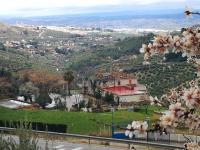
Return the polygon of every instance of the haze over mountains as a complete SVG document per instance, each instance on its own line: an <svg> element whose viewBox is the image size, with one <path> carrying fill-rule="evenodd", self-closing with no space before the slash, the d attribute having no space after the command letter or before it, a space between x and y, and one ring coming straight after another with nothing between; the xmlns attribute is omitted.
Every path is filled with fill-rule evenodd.
<svg viewBox="0 0 200 150"><path fill-rule="evenodd" d="M32 17L0 17L0 21L10 24L14 24L19 23L32 25L59 26L69 26L85 28L85 27L104 28L114 29L125 28L131 28L152 29L175 30L185 27L191 26L199 23L200 16L196 16L192 18L186 18L183 13L185 11L180 9L173 9L163 10L156 9L158 10L149 10L143 11L139 10L129 11L109 12L99 13L87 13L83 14L63 15L42 16Z"/></svg>

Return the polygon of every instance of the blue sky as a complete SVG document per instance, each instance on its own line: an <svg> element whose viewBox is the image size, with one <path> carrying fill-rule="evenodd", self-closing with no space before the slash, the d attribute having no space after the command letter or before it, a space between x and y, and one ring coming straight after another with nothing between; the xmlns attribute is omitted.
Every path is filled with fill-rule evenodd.
<svg viewBox="0 0 200 150"><path fill-rule="evenodd" d="M154 10L159 9L183 9L187 6L193 9L200 9L200 0L0 0L0 15L3 16L45 16L49 15L68 14L92 13L101 12L128 11L137 9L141 10L150 9Z"/></svg>

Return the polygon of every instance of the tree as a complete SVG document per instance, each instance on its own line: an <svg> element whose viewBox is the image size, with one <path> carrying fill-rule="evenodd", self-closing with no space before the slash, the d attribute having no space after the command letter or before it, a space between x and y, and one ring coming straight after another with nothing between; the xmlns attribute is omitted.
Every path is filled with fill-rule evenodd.
<svg viewBox="0 0 200 150"><path fill-rule="evenodd" d="M95 97L97 85L97 80L95 78L94 80L90 79L90 84L92 89L92 93Z"/></svg>
<svg viewBox="0 0 200 150"><path fill-rule="evenodd" d="M39 142L39 137L36 133L32 132L32 129L31 124L30 124L27 122L21 122L17 125L17 129L14 133L18 138L17 142L10 134L10 136L5 134L2 132L0 134L0 149L3 150L41 150L41 147L39 145L38 140ZM48 142L45 146L45 150L48 150Z"/></svg>
<svg viewBox="0 0 200 150"><path fill-rule="evenodd" d="M38 48L39 42L37 39L32 39L34 40L29 41L29 44L33 45L35 48Z"/></svg>
<svg viewBox="0 0 200 150"><path fill-rule="evenodd" d="M33 95L37 98L39 95L39 88L35 87L33 83L31 82L27 82L25 83L21 85L20 84L19 90L19 94L24 96L25 97L25 101L27 101L27 99L30 99L30 102L32 102L32 95Z"/></svg>
<svg viewBox="0 0 200 150"><path fill-rule="evenodd" d="M161 133L166 133L170 132L170 128L182 127L190 129L194 132L200 129L200 117L198 112L200 107L200 88L198 84L198 79L185 83L189 86L180 86L176 88L170 90L168 94L162 96L160 100L156 99L152 99L152 102L156 102L158 104L162 104L162 100L166 100L170 103L168 111L160 118L160 122L156 125L153 131L158 131ZM146 62L151 55L163 54L167 53L172 48L175 53L180 52L184 55L181 56L187 56L187 61L198 67L200 66L200 63L198 58L200 53L200 30L192 28L187 28L189 29L183 30L182 36L176 36L172 37L171 35L159 35L155 37L153 43L150 43L147 45L144 44L141 49L144 54L144 59ZM186 143L186 149L189 150L196 149L200 149L199 145L193 141L187 141L190 143Z"/></svg>
<svg viewBox="0 0 200 150"><path fill-rule="evenodd" d="M113 103L114 101L114 95L112 93L108 93L108 91L105 95L104 100L109 103Z"/></svg>
<svg viewBox="0 0 200 150"><path fill-rule="evenodd" d="M15 75L15 74L4 68L0 68L0 96L3 100L5 98L9 98L13 97L12 98L17 96L19 91L17 90L19 90L19 86L17 85L19 85L17 81L17 79Z"/></svg>
<svg viewBox="0 0 200 150"><path fill-rule="evenodd" d="M39 96L36 100L37 104L38 102L44 109L44 105L51 102L49 95L52 92L61 87L65 83L60 75L51 73L45 70L36 70L38 71L32 70L28 70L22 73L24 75L30 79L27 80L30 80L38 89L39 87Z"/></svg>
<svg viewBox="0 0 200 150"><path fill-rule="evenodd" d="M81 108L85 108L86 106L86 101L84 100L80 102L79 105L80 110Z"/></svg>
<svg viewBox="0 0 200 150"><path fill-rule="evenodd" d="M141 100L140 105L141 106L145 106L145 111L147 116L148 112L149 104L150 104L149 97L146 95L144 95L140 97L140 102Z"/></svg>
<svg viewBox="0 0 200 150"><path fill-rule="evenodd" d="M0 50L5 51L6 51L6 48L2 42L0 42Z"/></svg>
<svg viewBox="0 0 200 150"><path fill-rule="evenodd" d="M22 31L23 34L27 36L28 34L28 30L26 30Z"/></svg>
<svg viewBox="0 0 200 150"><path fill-rule="evenodd" d="M24 74L28 74L29 80L37 86L40 90L40 92L42 91L48 93L55 91L53 90L59 87L64 84L64 81L63 81L61 76L57 74L55 74L45 70L40 70L34 71L36 70L32 70L28 71Z"/></svg>
<svg viewBox="0 0 200 150"><path fill-rule="evenodd" d="M95 93L95 98L97 99L101 99L102 97L102 93L100 89L98 89Z"/></svg>
<svg viewBox="0 0 200 150"><path fill-rule="evenodd" d="M100 106L100 101L102 98L102 93L100 89L99 88L96 92L95 90L95 95L94 95L97 100L97 105Z"/></svg>
<svg viewBox="0 0 200 150"><path fill-rule="evenodd" d="M70 92L71 87L70 86L72 82L73 82L75 78L72 71L68 71L64 73L63 77L66 82L67 82L68 94L70 97L71 95L71 90Z"/></svg>
<svg viewBox="0 0 200 150"><path fill-rule="evenodd" d="M47 103L51 103L51 99L48 94L49 93L44 93L42 92L40 93L38 98L36 98L36 101L44 110Z"/></svg>

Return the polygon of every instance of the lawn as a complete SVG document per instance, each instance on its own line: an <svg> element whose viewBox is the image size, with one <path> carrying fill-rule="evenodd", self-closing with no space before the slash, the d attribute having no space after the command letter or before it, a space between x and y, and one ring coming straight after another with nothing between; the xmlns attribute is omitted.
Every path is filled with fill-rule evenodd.
<svg viewBox="0 0 200 150"><path fill-rule="evenodd" d="M17 121L25 120L29 121L46 123L55 124L66 124L68 127L68 132L70 133L87 134L98 134L100 129L104 127L103 123L111 123L112 119L112 113L108 112L109 113L94 113L74 112L70 112L55 110L12 110L0 107L0 120L4 120ZM141 109L140 111L136 112L118 111L114 112L114 122L117 123L126 122L126 123L130 122L134 120L144 120L146 115L145 112L145 109ZM154 116L153 111L159 109L156 107L150 106L149 108L148 115L147 115L150 119L150 123L158 119ZM95 119L98 121L102 122L102 124L98 124L90 119Z"/></svg>

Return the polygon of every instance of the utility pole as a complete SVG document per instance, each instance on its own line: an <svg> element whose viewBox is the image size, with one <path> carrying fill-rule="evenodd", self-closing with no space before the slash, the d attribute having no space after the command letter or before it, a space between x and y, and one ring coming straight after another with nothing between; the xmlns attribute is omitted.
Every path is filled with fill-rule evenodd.
<svg viewBox="0 0 200 150"><path fill-rule="evenodd" d="M114 117L114 112L115 110L112 106L111 110L112 114L112 137L114 133L114 121L113 123Z"/></svg>

